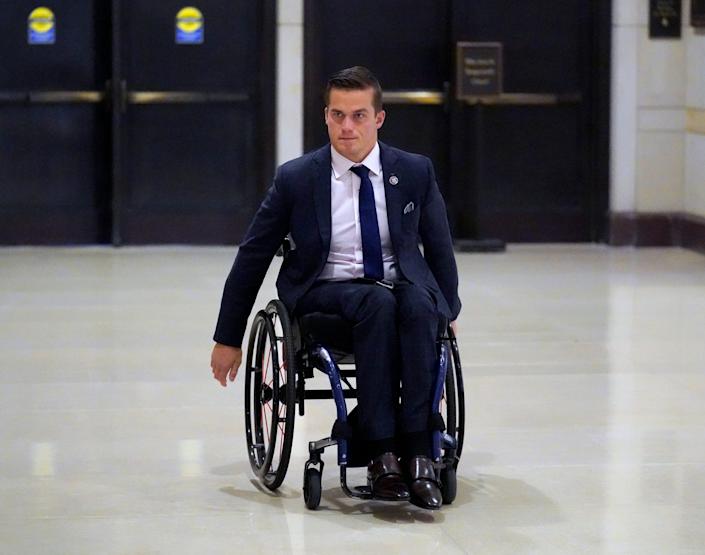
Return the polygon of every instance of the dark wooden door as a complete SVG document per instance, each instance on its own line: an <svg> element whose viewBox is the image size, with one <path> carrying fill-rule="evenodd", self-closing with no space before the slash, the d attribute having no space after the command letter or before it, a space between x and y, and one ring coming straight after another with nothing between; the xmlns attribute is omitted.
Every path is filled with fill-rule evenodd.
<svg viewBox="0 0 705 555"><path fill-rule="evenodd" d="M136 0L123 0L118 28L120 59L119 78L124 96L116 142L120 145L116 180L120 182L121 194L114 207L118 218L115 234L124 243L233 243L242 236L257 204L258 196L271 174L273 149L271 116L273 95L273 12L270 2L203 0L197 4L200 16L194 27L199 34L192 43L179 43L176 17L184 6L183 2L171 0L147 3Z"/></svg>
<svg viewBox="0 0 705 555"><path fill-rule="evenodd" d="M0 0L3 16L0 20L0 244L131 243L235 243L240 239L274 168L274 57L275 1L205 0L197 4L201 17L187 19L185 28L195 25L202 34L185 45L176 20L185 4L169 0L147 3L134 0L56 0L33 27L28 19L38 5L24 0ZM51 32L32 36L33 28L49 28ZM40 44L29 44L38 37Z"/></svg>
<svg viewBox="0 0 705 555"><path fill-rule="evenodd" d="M545 241L593 241L602 238L607 204L610 2L597 4L588 0L516 2L509 0L452 0L415 3L412 10L407 2L386 0L355 2L307 0L306 16L306 148L325 142L320 90L327 76L335 70L355 64L367 65L378 75L385 91L386 122L379 137L393 145L432 157L448 204L455 238L475 241L494 240L518 242ZM460 100L456 90L456 45L460 42L500 42L503 47L504 76L503 93L495 97Z"/></svg>
<svg viewBox="0 0 705 555"><path fill-rule="evenodd" d="M109 116L104 104L106 82L110 74L109 27L109 6L88 0L57 0L51 3L51 12L36 12L40 17L29 21L38 3L27 0L0 1L0 153L0 244L53 244L106 242L110 239ZM31 38L34 26L41 31Z"/></svg>

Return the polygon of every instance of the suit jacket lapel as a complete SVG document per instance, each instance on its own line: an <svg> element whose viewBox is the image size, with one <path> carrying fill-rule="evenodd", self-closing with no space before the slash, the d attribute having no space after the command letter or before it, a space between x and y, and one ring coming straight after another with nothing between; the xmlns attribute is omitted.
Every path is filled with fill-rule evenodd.
<svg viewBox="0 0 705 555"><path fill-rule="evenodd" d="M380 152L387 210L387 216L390 234L395 251L399 252L398 246L402 231L402 215L403 193L404 182L403 177L399 175L399 169L397 163L398 159L396 154L389 147L380 141ZM392 185L389 180L393 176L397 177L396 184Z"/></svg>
<svg viewBox="0 0 705 555"><path fill-rule="evenodd" d="M323 249L323 255L326 259L330 248L331 232L331 162L330 145L326 145L317 151L314 155L314 161L316 166L314 178L314 190L313 192L314 202Z"/></svg>

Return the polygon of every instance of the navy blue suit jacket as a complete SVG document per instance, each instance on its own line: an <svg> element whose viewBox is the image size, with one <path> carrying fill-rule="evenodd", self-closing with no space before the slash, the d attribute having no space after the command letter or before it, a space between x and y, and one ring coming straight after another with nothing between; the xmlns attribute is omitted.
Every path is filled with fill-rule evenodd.
<svg viewBox="0 0 705 555"><path fill-rule="evenodd" d="M278 295L292 313L299 299L313 285L327 261L331 236L331 163L330 144L279 167L273 183L250 225L226 282L214 339L219 343L241 347L249 315L264 277L275 254L287 234L291 234L295 247L284 260L277 279ZM458 278L445 204L439 191L431 161L426 157L390 147L380 142L380 151L384 182L389 229L400 276L429 290L435 298L439 312L451 320L457 318L461 305L457 292ZM423 244L424 254L419 250L419 238ZM392 176L396 176L396 185L389 183Z"/></svg>

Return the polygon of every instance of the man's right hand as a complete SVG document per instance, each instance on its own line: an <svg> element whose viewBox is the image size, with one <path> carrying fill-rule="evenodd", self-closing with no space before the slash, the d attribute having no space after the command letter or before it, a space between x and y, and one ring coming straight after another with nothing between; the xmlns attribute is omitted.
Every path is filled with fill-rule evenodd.
<svg viewBox="0 0 705 555"><path fill-rule="evenodd" d="M242 352L241 348L216 343L212 350L211 361L211 365L213 376L223 387L227 387L227 381L228 377L231 382L235 380L242 358Z"/></svg>

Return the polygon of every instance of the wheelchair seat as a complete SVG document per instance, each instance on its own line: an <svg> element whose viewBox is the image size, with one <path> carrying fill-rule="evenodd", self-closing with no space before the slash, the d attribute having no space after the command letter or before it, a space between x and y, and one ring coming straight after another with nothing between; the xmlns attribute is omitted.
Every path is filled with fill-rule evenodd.
<svg viewBox="0 0 705 555"><path fill-rule="evenodd" d="M297 319L302 341L309 345L316 343L324 344L335 361L340 364L354 364L353 328L352 324L340 315L318 312L314 312L302 316Z"/></svg>

